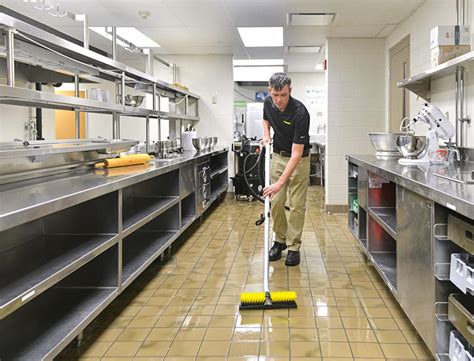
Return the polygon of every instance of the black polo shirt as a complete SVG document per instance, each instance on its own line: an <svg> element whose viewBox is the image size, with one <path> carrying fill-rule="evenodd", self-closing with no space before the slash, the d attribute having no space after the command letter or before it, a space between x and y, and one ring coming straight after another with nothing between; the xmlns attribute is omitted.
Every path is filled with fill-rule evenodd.
<svg viewBox="0 0 474 361"><path fill-rule="evenodd" d="M285 110L282 112L275 106L270 96L267 96L264 103L263 119L269 121L274 132L273 141L273 145L274 151L279 152L283 151L291 153L293 143L298 144L304 144L304 149L308 151L311 147L309 141L309 133L310 115L303 103L291 97Z"/></svg>

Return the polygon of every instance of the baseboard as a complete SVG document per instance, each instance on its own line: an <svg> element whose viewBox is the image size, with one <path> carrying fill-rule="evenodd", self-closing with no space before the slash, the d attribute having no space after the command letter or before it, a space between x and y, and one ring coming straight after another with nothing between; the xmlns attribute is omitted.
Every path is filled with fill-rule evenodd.
<svg viewBox="0 0 474 361"><path fill-rule="evenodd" d="M347 213L348 211L348 205L325 205L325 211L329 213Z"/></svg>

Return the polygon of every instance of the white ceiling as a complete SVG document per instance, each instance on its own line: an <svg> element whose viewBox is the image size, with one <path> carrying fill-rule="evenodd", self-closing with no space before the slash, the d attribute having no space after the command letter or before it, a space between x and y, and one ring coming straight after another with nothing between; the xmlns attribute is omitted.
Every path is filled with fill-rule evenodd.
<svg viewBox="0 0 474 361"><path fill-rule="evenodd" d="M423 4L427 0L134 0L48 0L53 4L57 4L63 9L77 14L88 13L90 26L135 26L162 46L153 52L160 54L233 54L234 58L284 58L289 71L314 71L315 65L321 61L321 56L312 54L287 54L285 47L291 45L323 45L328 37L385 37L399 24ZM244 48L236 28L242 26L284 26L284 48ZM78 38L82 36L81 25L67 18L54 17L21 0L2 0L2 4L12 9L58 29ZM333 24L326 26L286 26L286 15L291 12L335 12L336 16ZM93 45L106 49L110 48L110 44L98 35L91 33L90 38ZM148 11L152 14L146 19L142 19L137 12L142 10Z"/></svg>

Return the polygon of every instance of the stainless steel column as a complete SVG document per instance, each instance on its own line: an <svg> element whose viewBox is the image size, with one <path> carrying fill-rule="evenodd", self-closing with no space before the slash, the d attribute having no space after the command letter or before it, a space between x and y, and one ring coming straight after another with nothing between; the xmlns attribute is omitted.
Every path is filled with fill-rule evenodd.
<svg viewBox="0 0 474 361"><path fill-rule="evenodd" d="M81 124L80 123L80 111L76 110L75 111L75 133L76 139L80 139ZM79 78L78 74L75 74L74 77L75 93L75 97L79 98L80 97L80 93Z"/></svg>
<svg viewBox="0 0 474 361"><path fill-rule="evenodd" d="M7 29L5 37L6 49L6 53L7 83L8 86L15 86L15 71L14 48L14 29Z"/></svg>
<svg viewBox="0 0 474 361"><path fill-rule="evenodd" d="M125 74L126 73L122 72L121 79L121 104L124 105L125 105Z"/></svg>
<svg viewBox="0 0 474 361"><path fill-rule="evenodd" d="M146 117L146 152L149 153L150 151L150 120L148 114Z"/></svg>
<svg viewBox="0 0 474 361"><path fill-rule="evenodd" d="M152 49L148 49L148 52L146 62L146 70L147 74L152 75L153 75L153 56Z"/></svg>
<svg viewBox="0 0 474 361"><path fill-rule="evenodd" d="M117 30L115 26L113 27L112 28L112 58L113 60L117 60Z"/></svg>

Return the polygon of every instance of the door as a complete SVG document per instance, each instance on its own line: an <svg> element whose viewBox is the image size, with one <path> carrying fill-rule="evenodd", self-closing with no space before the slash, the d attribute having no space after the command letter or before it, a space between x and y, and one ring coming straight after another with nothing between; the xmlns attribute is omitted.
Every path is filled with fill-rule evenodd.
<svg viewBox="0 0 474 361"><path fill-rule="evenodd" d="M400 123L404 117L410 117L409 97L409 93L407 89L397 87L397 82L408 77L410 73L410 42L409 35L389 50L390 61L390 132L400 132Z"/></svg>
<svg viewBox="0 0 474 361"><path fill-rule="evenodd" d="M55 139L76 139L75 128L75 111L57 110L55 112ZM85 113L81 111L80 116L80 138L82 139L86 138L86 130ZM69 96L74 96L75 92L73 91L56 91L56 94L64 95ZM80 98L85 98L85 91L80 91Z"/></svg>

